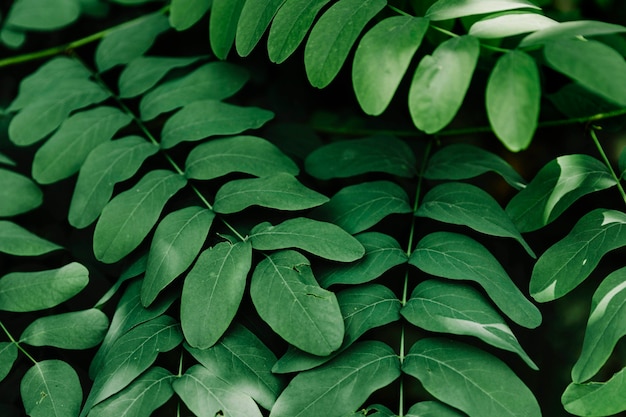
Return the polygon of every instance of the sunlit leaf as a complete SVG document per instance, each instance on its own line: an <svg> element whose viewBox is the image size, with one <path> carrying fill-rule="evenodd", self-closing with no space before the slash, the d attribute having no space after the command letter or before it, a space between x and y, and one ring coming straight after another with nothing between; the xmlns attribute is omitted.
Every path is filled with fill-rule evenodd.
<svg viewBox="0 0 626 417"><path fill-rule="evenodd" d="M626 27L620 25L597 21L585 20L577 20L573 21L559 22L558 26L551 26L535 32L528 35L520 42L519 46L524 48L534 46L541 45L553 40L562 39L572 39L578 37L594 36L611 34L616 33L626 32Z"/></svg>
<svg viewBox="0 0 626 417"><path fill-rule="evenodd" d="M172 27L179 31L185 30L191 27L203 17L210 7L212 3L212 0L172 0L170 7L169 22Z"/></svg>
<svg viewBox="0 0 626 417"><path fill-rule="evenodd" d="M63 248L47 240L41 238L11 221L0 220L0 252L11 255L22 256L36 256L51 252Z"/></svg>
<svg viewBox="0 0 626 417"><path fill-rule="evenodd" d="M617 415L626 409L626 401L623 394L626 387L626 367L612 376L608 381L603 383L595 382L584 384L571 383L566 389L562 396L561 400L565 409L574 415L591 417Z"/></svg>
<svg viewBox="0 0 626 417"><path fill-rule="evenodd" d="M19 28L28 30L47 31L61 28L74 22L79 16L81 12L81 6L79 0L57 0L53 2L46 0L17 0L13 2L4 24Z"/></svg>
<svg viewBox="0 0 626 417"><path fill-rule="evenodd" d="M560 23L546 16L536 13L514 12L492 15L478 21L471 26L469 30L469 34L478 38L493 39L508 37L530 32L534 32L545 29L558 26Z"/></svg>
<svg viewBox="0 0 626 417"><path fill-rule="evenodd" d="M270 22L285 0L247 0L244 5L238 21L235 42L236 50L240 56L247 56L254 48L269 25Z"/></svg>
<svg viewBox="0 0 626 417"><path fill-rule="evenodd" d="M55 315L40 317L31 323L22 333L20 337L20 343L25 343L34 346L52 346L67 349L87 349L98 345L103 339L108 328L109 322L108 317L101 311L97 309L82 310L84 311L64 313Z"/></svg>
<svg viewBox="0 0 626 417"><path fill-rule="evenodd" d="M462 413L442 403L434 401L424 401L413 405L407 412L406 417L463 417Z"/></svg>
<svg viewBox="0 0 626 417"><path fill-rule="evenodd" d="M439 0L428 9L426 13L426 17L432 20L444 20L480 14L492 13L502 11L520 9L524 8L541 9L531 2L526 0Z"/></svg>
<svg viewBox="0 0 626 417"><path fill-rule="evenodd" d="M0 381L2 381L9 373L18 355L18 350L14 342L0 342Z"/></svg>
<svg viewBox="0 0 626 417"><path fill-rule="evenodd" d="M46 360L37 363L26 372L20 384L20 390L25 412L32 417L75 417L79 412L82 400L82 389L78 376L72 367L65 362L58 360Z"/></svg>
<svg viewBox="0 0 626 417"><path fill-rule="evenodd" d="M15 172L0 168L0 216L5 217L9 217L24 213L40 206L43 201L43 193L31 179Z"/></svg>

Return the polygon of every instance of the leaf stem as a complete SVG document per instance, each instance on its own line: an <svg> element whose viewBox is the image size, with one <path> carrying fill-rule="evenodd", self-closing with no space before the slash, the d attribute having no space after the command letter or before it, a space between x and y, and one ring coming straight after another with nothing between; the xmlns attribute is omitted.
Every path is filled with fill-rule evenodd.
<svg viewBox="0 0 626 417"><path fill-rule="evenodd" d="M590 130L590 134L597 149L601 156L603 161L609 170L613 178L616 182L617 187L624 202L626 203L626 193L621 183L619 178L613 168L599 140L596 134L597 128L592 126Z"/></svg>
<svg viewBox="0 0 626 417"><path fill-rule="evenodd" d="M16 341L12 335L0 320L0 326L11 342L16 345L17 348L31 361L35 364L39 363L26 351L26 350L22 348L18 341Z"/></svg>

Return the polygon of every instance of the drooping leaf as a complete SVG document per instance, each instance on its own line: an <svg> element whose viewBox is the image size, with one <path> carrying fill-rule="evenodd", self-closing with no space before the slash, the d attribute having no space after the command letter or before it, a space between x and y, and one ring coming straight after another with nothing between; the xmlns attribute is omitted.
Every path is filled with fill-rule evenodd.
<svg viewBox="0 0 626 417"><path fill-rule="evenodd" d="M450 123L459 109L462 103L470 84L480 51L480 44L476 38L467 35L450 39L440 44L431 55L425 56L420 62L415 72L409 91L409 109L414 125L429 134L438 132Z"/></svg>
<svg viewBox="0 0 626 417"><path fill-rule="evenodd" d="M335 284L358 284L371 281L379 277L390 269L396 266L407 262L408 258L407 254L393 237L377 232L369 232L360 234L354 237L365 247L365 253L362 259L346 265L335 265L321 270L318 276L319 282L325 289Z"/></svg>
<svg viewBox="0 0 626 417"><path fill-rule="evenodd" d="M357 38L365 26L386 4L386 0L340 0L329 8L315 24L309 36L304 53L305 68L310 84L315 87L322 88L328 85L335 77L341 68Z"/></svg>
<svg viewBox="0 0 626 417"><path fill-rule="evenodd" d="M18 350L14 342L0 342L0 381L2 381L9 373L18 355Z"/></svg>
<svg viewBox="0 0 626 417"><path fill-rule="evenodd" d="M296 176L299 172L298 166L277 147L265 139L252 136L237 136L233 137L215 139L197 146L189 153L185 165L187 178L206 180L217 178L233 172L241 172L260 177L264 177L284 173Z"/></svg>
<svg viewBox="0 0 626 417"><path fill-rule="evenodd" d="M6 18L5 25L27 30L40 31L48 31L61 28L70 24L77 20L81 12L81 6L79 0L59 0L52 2L45 0L16 0L12 5Z"/></svg>
<svg viewBox="0 0 626 417"><path fill-rule="evenodd" d="M240 56L247 56L254 48L269 25L270 22L285 0L247 0L244 5L237 25L235 44L237 52Z"/></svg>
<svg viewBox="0 0 626 417"><path fill-rule="evenodd" d="M318 368L300 373L295 377L281 394L270 412L270 417L295 417L342 416L353 411L358 407L369 397L372 392L389 384L400 376L400 363L397 355L390 347L380 341L368 341L355 344L336 358Z"/></svg>
<svg viewBox="0 0 626 417"><path fill-rule="evenodd" d="M546 16L537 13L515 12L504 13L488 16L478 21L471 26L469 30L469 34L478 38L491 39L496 39L523 34L523 33L534 32L558 26L560 23Z"/></svg>
<svg viewBox="0 0 626 417"><path fill-rule="evenodd" d="M172 0L170 7L169 22L172 27L179 31L185 30L191 27L203 17L210 7L212 3L212 0Z"/></svg>
<svg viewBox="0 0 626 417"><path fill-rule="evenodd" d="M518 50L514 50L506 53L499 58L487 82L486 97L487 114L492 128L497 137L509 150L517 152L527 148L532 140L538 123L541 95L540 74L534 59L524 52Z"/></svg>
<svg viewBox="0 0 626 417"><path fill-rule="evenodd" d="M145 159L154 154L158 151L158 147L138 136L129 136L124 138L104 143L93 150L86 158L80 170L72 198L68 216L69 223L73 226L79 228L84 228L96 220L112 196L115 184L131 177L135 174Z"/></svg>
<svg viewBox="0 0 626 417"><path fill-rule="evenodd" d="M202 253L185 279L181 299L181 310L180 314L182 328L186 341L193 347L205 349L215 344L228 328L238 309L243 296L246 285L246 279L251 266L252 256L252 250L249 242L240 242L233 245L229 242L221 242Z"/></svg>
<svg viewBox="0 0 626 417"><path fill-rule="evenodd" d="M385 110L393 97L405 73L429 26L429 19L406 16L394 16L381 21L364 35L356 50L352 70L352 80L357 99L365 113L372 115L379 115Z"/></svg>
<svg viewBox="0 0 626 417"><path fill-rule="evenodd" d="M255 205L282 210L302 210L318 206L329 201L327 197L306 187L293 176L286 173L259 178L234 180L223 185L216 193L213 207L215 212L227 214L241 211L248 207Z"/></svg>
<svg viewBox="0 0 626 417"><path fill-rule="evenodd" d="M463 415L458 411L442 403L435 401L424 401L413 405L408 411L405 417L463 417Z"/></svg>
<svg viewBox="0 0 626 417"><path fill-rule="evenodd" d="M328 355L340 347L344 334L343 320L335 294L320 287L314 277L308 260L296 251L279 251L268 256L257 265L252 276L250 291L252 301L261 318L278 334L285 340L304 351L321 356Z"/></svg>
<svg viewBox="0 0 626 417"><path fill-rule="evenodd" d="M234 42L237 29L237 24L243 7L246 0L213 0L213 6L210 14L209 33L210 44L213 52L220 60L225 60Z"/></svg>
<svg viewBox="0 0 626 417"><path fill-rule="evenodd" d="M392 136L373 136L368 138L353 140L347 140L336 142L320 147L308 155L305 162L306 171L313 176L320 179L343 178L371 172L382 172L408 178L413 178L417 174L415 156L406 143Z"/></svg>
<svg viewBox="0 0 626 417"><path fill-rule="evenodd" d="M36 256L58 250L63 248L47 240L41 238L11 221L0 220L0 252L11 255L22 256Z"/></svg>
<svg viewBox="0 0 626 417"><path fill-rule="evenodd" d="M20 337L20 343L25 343L34 346L52 346L64 349L89 349L99 344L103 339L108 328L109 322L108 317L101 311L97 309L90 309L81 311L65 313L54 315L41 317L32 322L22 333Z"/></svg>
<svg viewBox="0 0 626 417"><path fill-rule="evenodd" d="M474 15L491 13L509 10L521 9L525 8L540 9L538 6L526 0L439 0L428 9L426 13L426 17L434 21L441 20L445 20Z"/></svg>
<svg viewBox="0 0 626 417"><path fill-rule="evenodd" d="M32 170L32 177L41 184L50 184L66 178L78 172L81 166L91 151L99 145L111 139L119 129L131 122L131 116L114 107L102 106L74 114L64 121L59 128L38 150L35 154Z"/></svg>
<svg viewBox="0 0 626 417"><path fill-rule="evenodd" d="M463 411L471 416L540 417L541 413L536 399L528 388L507 365L494 356L484 351L466 344L445 339L433 338L424 338L414 344L404 362L403 371L420 380L426 390L439 400Z"/></svg>
<svg viewBox="0 0 626 417"><path fill-rule="evenodd" d="M170 148L184 141L195 141L217 135L227 135L240 133L250 129L257 129L275 116L273 112L256 107L242 107L215 100L202 100L188 104L167 120L162 131L161 144L163 148Z"/></svg>
<svg viewBox="0 0 626 417"><path fill-rule="evenodd" d="M577 154L561 156L551 161L541 169L527 187L512 198L505 209L507 213L521 232L528 232L540 229L555 220L570 206L580 198L587 194L614 186L615 182L608 169L603 163L588 155Z"/></svg>
<svg viewBox="0 0 626 417"><path fill-rule="evenodd" d="M207 209L195 206L190 206L171 213L160 222L155 231L151 245L142 287L142 304L147 307L154 301L159 293L190 266L200 251L205 241L212 223L215 216L214 212Z"/></svg>
<svg viewBox="0 0 626 417"><path fill-rule="evenodd" d="M282 391L284 384L281 378L272 373L272 365L277 361L274 353L266 346L250 331L242 325L234 324L216 344L208 349L198 349L185 346L189 353L205 367L218 377L232 386L235 390L240 391L250 396L263 407L268 410L272 408L278 395Z"/></svg>
<svg viewBox="0 0 626 417"><path fill-rule="evenodd" d="M78 376L72 367L65 362L58 360L46 360L37 363L26 372L20 384L20 390L25 412L32 417L75 417L79 412L82 400L82 389Z"/></svg>
<svg viewBox="0 0 626 417"><path fill-rule="evenodd" d="M0 217L9 217L24 213L39 207L43 201L43 193L35 183L29 178L15 172L0 168Z"/></svg>
<svg viewBox="0 0 626 417"><path fill-rule="evenodd" d="M267 222L260 223L251 230L250 238L253 248L260 250L268 250L283 249L295 247L327 259L343 262L351 262L361 258L364 254L365 250L359 241L339 227L333 224L301 217L287 220L274 226Z"/></svg>
<svg viewBox="0 0 626 417"><path fill-rule="evenodd" d="M134 187L117 195L104 208L95 228L93 242L93 248L96 258L102 262L109 263L117 262L137 247L154 226L164 206L171 197L186 184L186 180L183 176L168 170L154 170L145 175Z"/></svg>
<svg viewBox="0 0 626 417"><path fill-rule="evenodd" d="M41 310L53 307L75 296L89 283L88 270L80 264L74 262L57 269L34 272L15 272L7 274L0 278L0 310L16 312L24 312Z"/></svg>
<svg viewBox="0 0 626 417"><path fill-rule="evenodd" d="M626 27L620 25L597 21L585 20L578 20L574 21L560 22L557 26L553 26L542 29L528 35L520 42L519 47L524 48L541 45L554 40L561 39L572 39L578 37L582 37L604 35L616 33L626 32Z"/></svg>
<svg viewBox="0 0 626 417"><path fill-rule="evenodd" d="M416 248L410 257L409 263L429 274L450 279L474 281L481 285L492 300L505 314L518 324L528 328L536 328L541 322L541 315L539 311L521 292L515 285L500 264L486 248L468 236L447 232L435 232L421 239Z"/></svg>
<svg viewBox="0 0 626 417"><path fill-rule="evenodd" d="M626 402L623 394L626 387L626 367L612 376L608 381L603 383L591 382L585 384L571 383L566 389L562 396L561 400L566 411L578 416L586 416L590 417L619 415L622 411L626 410Z"/></svg>
<svg viewBox="0 0 626 417"><path fill-rule="evenodd" d="M410 323L429 331L474 336L495 347L516 353L534 370L538 369L535 363L530 359L505 321L482 294L470 286L434 280L427 280L419 284L413 291L409 300L403 308L401 313Z"/></svg>

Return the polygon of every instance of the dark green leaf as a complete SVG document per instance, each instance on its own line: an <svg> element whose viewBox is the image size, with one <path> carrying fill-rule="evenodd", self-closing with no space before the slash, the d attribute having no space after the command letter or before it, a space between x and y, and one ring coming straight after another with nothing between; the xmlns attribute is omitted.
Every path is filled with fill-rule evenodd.
<svg viewBox="0 0 626 417"><path fill-rule="evenodd" d="M212 3L212 0L172 0L170 7L169 22L172 27L179 31L185 30L191 27L203 17L210 7Z"/></svg>
<svg viewBox="0 0 626 417"><path fill-rule="evenodd" d="M595 94L578 83L572 82L564 86L555 92L547 95L548 100L562 113L569 118L585 118L597 115L603 113L608 113L616 110L622 107Z"/></svg>
<svg viewBox="0 0 626 417"><path fill-rule="evenodd" d="M26 41L26 33L21 30L16 30L11 27L4 25L0 30L0 40L3 44L9 48L13 49L17 49L23 46Z"/></svg>
<svg viewBox="0 0 626 417"><path fill-rule="evenodd" d="M463 415L458 411L441 403L434 401L423 401L425 402L420 402L412 406L408 411L405 417L463 417Z"/></svg>
<svg viewBox="0 0 626 417"><path fill-rule="evenodd" d="M492 15L480 20L472 25L469 30L469 34L478 38L491 39L497 39L521 34L529 32L533 32L552 27L559 26L558 22L546 16L537 13L515 12L508 12L500 14Z"/></svg>
<svg viewBox="0 0 626 417"><path fill-rule="evenodd" d="M39 237L18 225L10 221L0 220L0 252L11 255L22 256L37 256L57 250L62 249L62 247Z"/></svg>
<svg viewBox="0 0 626 417"><path fill-rule="evenodd" d="M64 349L74 349L78 350L91 348L99 344L104 337L109 325L109 321L106 315L101 311L97 309L90 309L81 311L41 317L32 322L22 333L20 337L20 343L25 343L34 346L52 346Z"/></svg>
<svg viewBox="0 0 626 417"><path fill-rule="evenodd" d="M592 382L585 384L572 383L566 389L561 399L565 409L570 413L580 416L587 416L591 417L602 416L617 415L626 409L626 401L623 394L626 387L626 367L612 376L607 382L603 383Z"/></svg>
<svg viewBox="0 0 626 417"><path fill-rule="evenodd" d="M573 21L559 22L558 26L549 27L535 32L528 35L520 42L519 47L528 47L541 45L550 41L560 39L572 39L578 37L596 36L624 32L626 32L626 27L619 25L599 21L581 20Z"/></svg>
<svg viewBox="0 0 626 417"><path fill-rule="evenodd" d="M15 161L14 161L6 155L0 152L0 164L6 164L4 165L14 166L16 165Z"/></svg>
<svg viewBox="0 0 626 417"><path fill-rule="evenodd" d="M32 180L20 174L4 169L0 168L0 217L9 217L24 213L40 206L43 201L43 193Z"/></svg>
<svg viewBox="0 0 626 417"><path fill-rule="evenodd" d="M426 13L426 17L432 20L444 20L480 14L492 13L502 11L526 8L541 9L531 2L526 0L482 0L478 1L472 0L439 0L428 9Z"/></svg>
<svg viewBox="0 0 626 417"><path fill-rule="evenodd" d="M270 22L285 0L247 0L244 5L237 25L235 44L237 52L241 56L246 56L251 52L258 42L269 25Z"/></svg>
<svg viewBox="0 0 626 417"><path fill-rule="evenodd" d="M246 0L213 0L213 6L210 14L209 33L210 44L213 52L218 58L224 60L227 56L233 44L237 29L237 24L243 7Z"/></svg>
<svg viewBox="0 0 626 417"><path fill-rule="evenodd" d="M77 375L73 368L65 362L58 360L46 360L37 363L26 372L20 384L20 390L25 412L32 417L75 417L80 410L82 399L82 388Z"/></svg>
<svg viewBox="0 0 626 417"><path fill-rule="evenodd" d="M146 272L147 260L148 256L147 253L136 259L125 268L120 275L117 280L100 299L96 304L94 308L101 308L101 306L107 303L119 290L125 282Z"/></svg>
<svg viewBox="0 0 626 417"><path fill-rule="evenodd" d="M10 9L4 24L22 29L38 31L48 31L61 28L74 22L79 16L81 12L81 6L79 0L55 0L53 3L48 0L16 0Z"/></svg>
<svg viewBox="0 0 626 417"><path fill-rule="evenodd" d="M16 344L11 342L0 342L0 381L2 381L9 373L18 355L18 350Z"/></svg>

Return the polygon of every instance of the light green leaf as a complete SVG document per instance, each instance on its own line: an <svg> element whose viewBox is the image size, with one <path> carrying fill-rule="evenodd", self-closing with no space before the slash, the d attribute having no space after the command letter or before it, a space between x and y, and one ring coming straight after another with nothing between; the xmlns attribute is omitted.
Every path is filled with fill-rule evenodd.
<svg viewBox="0 0 626 417"><path fill-rule="evenodd" d="M533 58L518 49L506 53L499 58L487 82L486 97L487 114L493 131L502 143L511 151L517 152L527 148L531 142L538 124L541 96L541 90L539 70Z"/></svg>
<svg viewBox="0 0 626 417"><path fill-rule="evenodd" d="M392 136L374 136L362 139L338 141L321 147L309 154L305 161L306 172L319 179L343 178L371 172L382 172L407 178L413 178L416 174L416 163L414 153L406 143Z"/></svg>
<svg viewBox="0 0 626 417"><path fill-rule="evenodd" d="M434 401L424 401L413 405L407 412L406 417L465 417L460 412L442 403Z"/></svg>
<svg viewBox="0 0 626 417"><path fill-rule="evenodd" d="M11 342L0 342L0 381L2 381L9 373L18 355L18 350L15 344Z"/></svg>
<svg viewBox="0 0 626 417"><path fill-rule="evenodd" d="M406 252L402 249L397 241L391 236L376 232L369 232L360 234L354 237L365 247L365 255L358 261L345 265L334 265L328 268L321 270L318 276L319 283L325 288L335 284L358 284L368 282L378 278L393 267L406 263L408 259Z"/></svg>
<svg viewBox="0 0 626 417"><path fill-rule="evenodd" d="M439 400L463 411L471 416L541 417L541 412L536 400L532 393L507 365L494 356L475 347L446 339L432 338L424 338L414 344L404 362L403 371L419 379L426 390Z"/></svg>
<svg viewBox="0 0 626 417"><path fill-rule="evenodd" d="M478 38L491 39L495 39L518 35L529 32L534 32L549 28L558 26L560 23L546 16L536 13L514 12L509 12L485 17L472 25L469 30L469 34Z"/></svg>
<svg viewBox="0 0 626 417"><path fill-rule="evenodd" d="M31 417L75 417L80 410L82 399L82 389L78 376L72 367L65 362L58 360L46 360L37 363L26 372L20 384L20 390L25 412Z"/></svg>
<svg viewBox="0 0 626 417"><path fill-rule="evenodd" d="M248 207L255 205L282 210L302 210L318 206L328 201L327 197L304 186L292 175L285 173L260 178L233 180L223 185L217 192L215 196L214 207L215 212L227 214L239 212Z"/></svg>
<svg viewBox="0 0 626 417"><path fill-rule="evenodd" d="M240 56L247 56L254 48L269 25L270 22L285 0L247 0L244 5L237 25L235 44L237 52Z"/></svg>
<svg viewBox="0 0 626 417"><path fill-rule="evenodd" d="M237 24L243 7L246 0L213 0L213 3L210 15L209 30L209 37L211 48L216 57L222 60L225 60L234 42L237 29Z"/></svg>
<svg viewBox="0 0 626 417"><path fill-rule="evenodd" d="M252 258L252 249L250 243L246 241L233 244L229 242L222 242L207 250L202 253L185 279L181 299L181 310L180 314L182 328L186 341L193 347L205 349L215 344L226 331L238 310L246 287L246 279L251 266Z"/></svg>
<svg viewBox="0 0 626 417"><path fill-rule="evenodd" d="M274 331L291 344L307 352L321 356L328 355L340 347L344 334L343 320L335 294L320 287L314 277L308 260L296 251L280 251L267 256L255 268L251 281L250 294L255 307L260 316Z"/></svg>
<svg viewBox="0 0 626 417"><path fill-rule="evenodd" d="M131 116L114 107L102 106L74 114L64 121L56 132L37 150L33 161L32 174L34 179L41 184L50 184L66 178L78 172L81 166L90 152L99 145L111 139L118 130L130 123Z"/></svg>
<svg viewBox="0 0 626 417"><path fill-rule="evenodd" d="M536 364L530 359L505 321L482 294L468 285L434 280L428 280L419 284L413 291L409 300L403 308L401 313L410 323L429 331L474 336L491 345L518 354L533 370L538 370Z"/></svg>
<svg viewBox="0 0 626 417"><path fill-rule="evenodd" d="M95 56L96 65L99 71L103 72L119 64L126 64L145 53L153 44L157 36L170 28L168 19L162 12L157 12L129 22L125 25L109 33L101 40L96 49Z"/></svg>
<svg viewBox="0 0 626 417"><path fill-rule="evenodd" d="M166 149L174 146L184 141L197 141L211 136L236 134L251 129L257 129L275 116L273 112L256 107L243 107L225 103L215 100L202 100L188 104L167 120L162 131L161 146Z"/></svg>
<svg viewBox="0 0 626 417"><path fill-rule="evenodd" d="M192 412L199 417L213 417L221 415L232 416L261 417L262 415L258 407L252 398L242 392L238 391L215 375L209 370L200 365L194 365L172 383L174 390Z"/></svg>
<svg viewBox="0 0 626 417"><path fill-rule="evenodd" d="M31 179L15 172L0 168L0 217L9 217L24 213L39 207L43 201L43 193Z"/></svg>
<svg viewBox="0 0 626 417"><path fill-rule="evenodd" d="M172 27L178 31L182 31L190 28L202 18L211 6L213 0L172 0L170 7L169 22Z"/></svg>
<svg viewBox="0 0 626 417"><path fill-rule="evenodd" d="M380 22L366 33L361 40L356 50L352 70L352 80L355 93L361 107L368 115L379 115L386 109L394 95L403 77L429 26L429 19L407 16L394 16Z"/></svg>
<svg viewBox="0 0 626 417"><path fill-rule="evenodd" d="M516 189L523 189L526 185L525 181L507 162L497 155L486 150L469 144L453 144L447 146L436 152L433 156L429 158L428 164L424 173L424 178L435 180L459 180L472 178L491 171L498 174L510 185Z"/></svg>
<svg viewBox="0 0 626 417"><path fill-rule="evenodd" d="M491 196L480 188L473 185L462 183L445 183L432 188L424 197L422 203L415 216L426 217L448 223L467 226L479 232L495 236L513 238L521 244L530 256L535 257L534 253L523 238L511 219L507 214Z"/></svg>
<svg viewBox="0 0 626 417"><path fill-rule="evenodd" d="M459 109L462 103L470 84L480 51L480 43L476 38L467 35L450 39L440 44L433 53L422 58L415 72L409 91L409 109L414 125L429 134L438 132L450 123Z"/></svg>
<svg viewBox="0 0 626 417"><path fill-rule="evenodd" d="M541 9L531 2L526 0L439 0L428 9L426 13L426 17L435 21L440 20L444 20L474 15L492 13L502 11L528 8Z"/></svg>
<svg viewBox="0 0 626 417"><path fill-rule="evenodd" d="M121 417L142 417L150 415L170 398L173 396L174 392L171 385L175 378L169 371L159 367L151 367L126 388L93 408L89 413L89 417L108 417L112 416Z"/></svg>
<svg viewBox="0 0 626 417"><path fill-rule="evenodd" d="M176 109L196 101L211 99L220 100L231 96L241 89L249 79L249 74L244 68L225 62L211 62L200 67L187 75L167 82L157 87L145 95L140 102L140 112L143 120L150 120L162 113Z"/></svg>
<svg viewBox="0 0 626 417"><path fill-rule="evenodd" d="M562 396L561 400L566 411L575 415L591 417L617 415L626 409L626 402L623 394L626 387L626 367L615 374L605 383L592 382L585 384L581 384L573 383L568 386Z"/></svg>
<svg viewBox="0 0 626 417"><path fill-rule="evenodd" d="M125 98L135 97L147 91L155 85L170 71L174 69L187 66L198 61L202 57L172 57L150 56L140 56L131 61L124 69L121 73L118 81L120 97Z"/></svg>
<svg viewBox="0 0 626 417"><path fill-rule="evenodd" d="M423 237L410 257L409 263L429 274L450 279L474 281L481 285L492 300L505 314L518 324L528 328L536 328L541 322L541 313L521 292L511 280L507 273L495 258L484 246L467 236L448 232L436 232Z"/></svg>
<svg viewBox="0 0 626 417"><path fill-rule="evenodd" d="M18 225L10 221L0 220L0 252L11 255L22 256L37 256L57 250L62 249L62 247L39 237Z"/></svg>
<svg viewBox="0 0 626 417"><path fill-rule="evenodd" d="M545 46L544 53L547 64L555 70L569 77L589 90L616 104L626 106L626 63L620 53L599 41L574 39L562 39L548 42Z"/></svg>
<svg viewBox="0 0 626 417"><path fill-rule="evenodd" d="M200 251L206 239L215 215L214 212L202 207L190 206L168 214L159 224L156 229L152 240L142 287L142 304L147 307L154 301L160 292L190 266Z"/></svg>
<svg viewBox="0 0 626 417"><path fill-rule="evenodd" d="M15 312L24 312L41 310L53 307L73 297L81 291L89 283L88 271L85 267L77 263L71 263L58 269L35 272L15 272L7 274L0 278L0 310Z"/></svg>
<svg viewBox="0 0 626 417"><path fill-rule="evenodd" d="M386 0L340 0L329 8L315 24L309 36L304 53L304 60L307 76L312 86L320 88L326 87L335 77L341 68L357 38L365 26L386 4Z"/></svg>
<svg viewBox="0 0 626 417"><path fill-rule="evenodd" d="M268 37L267 46L269 58L272 62L281 63L287 59L298 47L306 35L319 11L331 0L286 0L276 14L272 22Z"/></svg>
<svg viewBox="0 0 626 417"><path fill-rule="evenodd" d="M519 45L520 49L544 44L551 41L559 39L572 39L578 37L582 37L604 35L616 33L626 32L626 27L619 25L599 21L582 20L559 22L558 26L548 27L530 34L523 38Z"/></svg>
<svg viewBox="0 0 626 417"><path fill-rule="evenodd" d="M282 390L284 385L282 379L272 373L272 365L277 361L274 353L266 346L250 331L242 325L234 324L218 342L212 348L201 350L184 345L191 355L215 375L232 386L235 390L240 391L250 396L263 407L268 410L272 408L277 397Z"/></svg>
<svg viewBox="0 0 626 417"><path fill-rule="evenodd" d="M138 136L130 136L105 143L95 148L86 158L80 170L69 209L68 220L71 225L78 228L84 228L96 220L112 196L115 184L130 178L135 174L145 159L154 154L158 151L158 147Z"/></svg>
<svg viewBox="0 0 626 417"><path fill-rule="evenodd" d="M36 31L48 31L61 28L70 24L77 20L81 12L81 8L80 3L76 0L55 0L53 3L48 0L15 0L11 6L4 24L22 29Z"/></svg>
<svg viewBox="0 0 626 417"><path fill-rule="evenodd" d="M186 178L169 170L154 170L145 175L134 187L117 195L104 208L95 228L93 240L93 248L96 258L102 262L113 263L123 258L138 246L150 231L158 219L164 206L170 198L186 184Z"/></svg>
<svg viewBox="0 0 626 417"><path fill-rule="evenodd" d="M215 139L197 146L192 149L188 156L185 165L187 178L208 180L220 177L233 172L240 172L260 177L272 176L283 172L295 176L300 172L298 166L277 147L265 139L252 136L237 136L233 137Z"/></svg>
<svg viewBox="0 0 626 417"><path fill-rule="evenodd" d="M512 198L505 209L507 213L521 232L529 232L542 228L556 219L570 206L581 197L590 193L608 188L616 185L608 169L603 163L588 155L579 154L562 156L551 161L542 168L528 186Z"/></svg>
<svg viewBox="0 0 626 417"><path fill-rule="evenodd" d="M253 248L260 250L267 250L284 249L293 247L301 249L326 259L344 262L351 262L361 258L365 254L365 249L356 239L339 227L333 224L300 217L287 220L275 226L266 221L254 227L250 233L250 238Z"/></svg>
<svg viewBox="0 0 626 417"><path fill-rule="evenodd" d="M270 417L304 417L337 416L348 414L363 404L372 392L389 384L400 376L400 363L397 355L389 346L375 340L357 343L330 362L315 369L298 373L279 397L271 411Z"/></svg>
<svg viewBox="0 0 626 417"><path fill-rule="evenodd" d="M22 333L19 341L33 346L52 346L64 349L72 349L79 350L92 348L100 343L104 337L109 325L108 317L101 311L97 309L90 309L81 311L41 317L32 322Z"/></svg>

